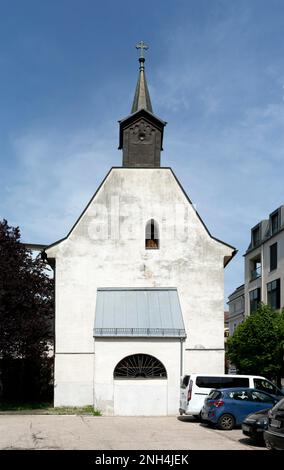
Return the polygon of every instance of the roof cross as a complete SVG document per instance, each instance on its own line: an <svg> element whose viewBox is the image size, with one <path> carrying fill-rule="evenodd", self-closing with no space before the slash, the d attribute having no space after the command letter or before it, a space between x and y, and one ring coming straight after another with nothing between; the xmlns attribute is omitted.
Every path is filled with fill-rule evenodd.
<svg viewBox="0 0 284 470"><path fill-rule="evenodd" d="M137 51L139 48L140 50L140 58L143 58L144 60L144 50L147 50L149 48L148 45L145 44L144 41L140 41L136 46Z"/></svg>

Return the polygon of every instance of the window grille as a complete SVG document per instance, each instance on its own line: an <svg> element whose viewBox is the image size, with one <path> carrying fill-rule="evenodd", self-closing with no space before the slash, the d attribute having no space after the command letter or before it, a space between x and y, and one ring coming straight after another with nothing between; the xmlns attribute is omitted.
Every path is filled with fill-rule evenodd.
<svg viewBox="0 0 284 470"><path fill-rule="evenodd" d="M137 354L128 356L123 359L119 362L115 368L114 373L114 378L125 378L132 379L141 378L145 379L158 378L167 378L166 369L160 361L154 357L150 355L144 354Z"/></svg>

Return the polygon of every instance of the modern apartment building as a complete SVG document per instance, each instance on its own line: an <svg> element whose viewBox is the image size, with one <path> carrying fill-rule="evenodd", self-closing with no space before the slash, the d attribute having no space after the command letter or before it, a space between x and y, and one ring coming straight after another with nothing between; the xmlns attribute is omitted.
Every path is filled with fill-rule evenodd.
<svg viewBox="0 0 284 470"><path fill-rule="evenodd" d="M251 242L244 256L245 258L245 315L249 315L255 310L260 302L270 305L274 309L281 309L284 305L284 208L284 204L270 214L268 219L263 220L251 229Z"/></svg>
<svg viewBox="0 0 284 470"><path fill-rule="evenodd" d="M239 324L243 322L245 314L245 291L244 284L240 285L228 298L228 303L229 311L228 320L229 336L233 335L236 328Z"/></svg>
<svg viewBox="0 0 284 470"><path fill-rule="evenodd" d="M251 314L257 307L260 302L270 305L274 309L280 309L284 307L284 204L271 213L267 219L261 221L251 229L251 240L248 248L244 256L245 262L245 283L237 288L228 298L229 314L229 334L232 335L239 324L243 322L245 316Z"/></svg>

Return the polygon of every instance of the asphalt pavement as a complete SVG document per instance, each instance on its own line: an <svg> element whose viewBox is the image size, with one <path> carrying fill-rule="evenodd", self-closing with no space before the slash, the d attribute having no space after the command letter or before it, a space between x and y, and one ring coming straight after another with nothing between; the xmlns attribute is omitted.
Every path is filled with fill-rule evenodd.
<svg viewBox="0 0 284 470"><path fill-rule="evenodd" d="M144 450L244 450L263 450L263 448L255 445L243 435L241 429L235 429L231 431L220 431L194 421L188 417L101 417L76 415L20 415L14 414L8 415L0 414L0 449L56 449L117 450L129 450L133 449Z"/></svg>

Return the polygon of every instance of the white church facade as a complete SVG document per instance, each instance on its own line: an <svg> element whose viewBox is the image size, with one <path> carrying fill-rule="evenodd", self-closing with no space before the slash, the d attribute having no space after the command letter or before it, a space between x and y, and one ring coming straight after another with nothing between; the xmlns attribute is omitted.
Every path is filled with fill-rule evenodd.
<svg viewBox="0 0 284 470"><path fill-rule="evenodd" d="M56 305L55 328L55 373L54 406L80 406L92 404L106 415L169 415L178 413L180 377L185 373L224 373L224 267L236 252L233 247L213 237L207 229L170 168L161 167L160 160L165 122L156 117L153 113L144 70L144 54L139 58L140 70L131 114L120 122L120 147L123 151L123 166L111 169L86 208L66 237L45 249L47 259L55 270Z"/></svg>

